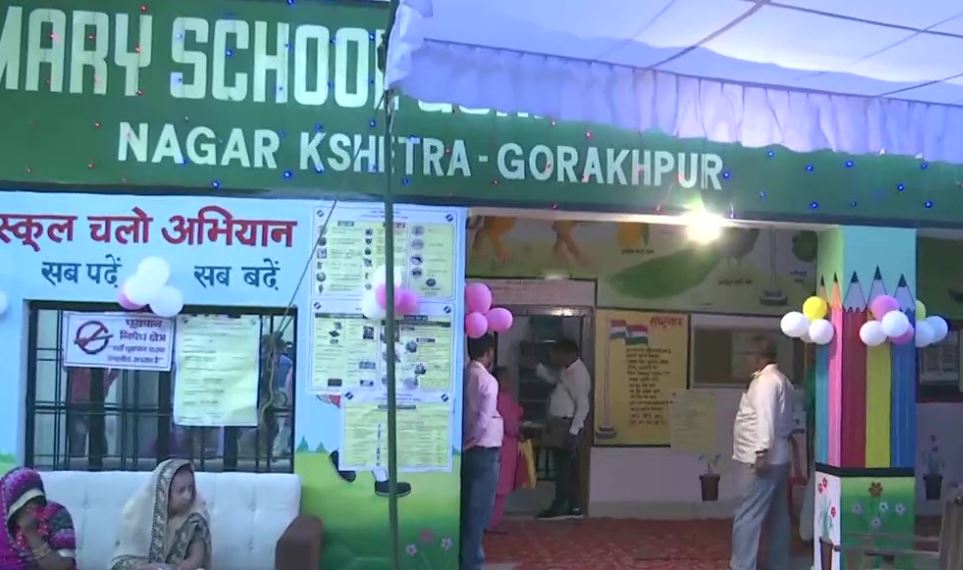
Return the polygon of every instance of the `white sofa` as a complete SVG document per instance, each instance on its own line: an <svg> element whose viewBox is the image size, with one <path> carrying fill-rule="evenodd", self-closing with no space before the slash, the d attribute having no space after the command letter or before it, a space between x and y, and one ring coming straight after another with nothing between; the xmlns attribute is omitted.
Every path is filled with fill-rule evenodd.
<svg viewBox="0 0 963 570"><path fill-rule="evenodd" d="M197 473L198 491L206 501L211 518L213 549L212 570L274 570L279 539L299 516L301 486L299 477L291 474L215 473ZM151 480L149 472L108 472L58 471L41 473L48 497L68 508L73 519L78 543L78 570L107 570L112 555L123 507L130 496Z"/></svg>

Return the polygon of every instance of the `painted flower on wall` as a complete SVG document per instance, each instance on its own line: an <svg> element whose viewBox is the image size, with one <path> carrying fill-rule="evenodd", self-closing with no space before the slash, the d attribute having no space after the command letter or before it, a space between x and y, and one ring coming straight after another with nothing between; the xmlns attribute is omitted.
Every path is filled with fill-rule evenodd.
<svg viewBox="0 0 963 570"><path fill-rule="evenodd" d="M402 566L407 570L457 570L458 565L457 552L452 552L455 548L455 541L449 536L439 537L439 533L429 528L423 528L409 537L410 541L404 549L409 561Z"/></svg>
<svg viewBox="0 0 963 570"><path fill-rule="evenodd" d="M858 496L849 509L856 520L861 520L865 529L874 532L883 530L888 520L894 517L902 517L906 515L908 509L904 503L900 502L893 503L885 494L885 489L882 483L878 481L872 481L866 491L866 495Z"/></svg>

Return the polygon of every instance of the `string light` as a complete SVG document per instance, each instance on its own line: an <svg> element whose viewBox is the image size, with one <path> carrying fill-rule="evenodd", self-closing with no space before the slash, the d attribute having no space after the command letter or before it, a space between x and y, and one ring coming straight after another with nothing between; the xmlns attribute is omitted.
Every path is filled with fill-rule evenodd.
<svg viewBox="0 0 963 570"><path fill-rule="evenodd" d="M724 170L722 173L722 178L726 180L730 179L731 177L731 172L728 170Z"/></svg>
<svg viewBox="0 0 963 570"><path fill-rule="evenodd" d="M767 197L767 192L765 191L760 191L758 194L761 199L766 199Z"/></svg>
<svg viewBox="0 0 963 570"><path fill-rule="evenodd" d="M854 161L850 160L847 160L845 163L845 167L848 168L853 168L855 164L854 165Z"/></svg>
<svg viewBox="0 0 963 570"><path fill-rule="evenodd" d="M805 170L808 172L813 172L815 168L814 169L814 165L810 164L808 164L805 166Z"/></svg>
<svg viewBox="0 0 963 570"><path fill-rule="evenodd" d="M94 122L93 126L95 127L93 128L98 128L98 130L102 126L100 122L98 121L99 122Z"/></svg>
<svg viewBox="0 0 963 570"><path fill-rule="evenodd" d="M323 174L324 172L324 168L323 164L320 163L315 166L315 169L314 169L317 174Z"/></svg>
<svg viewBox="0 0 963 570"><path fill-rule="evenodd" d="M922 162L920 165L920 169L922 170L926 170L928 168L929 164L926 162Z"/></svg>
<svg viewBox="0 0 963 570"><path fill-rule="evenodd" d="M810 209L815 210L819 208L819 204L817 201L813 201L811 202L810 203Z"/></svg>
<svg viewBox="0 0 963 570"><path fill-rule="evenodd" d="M928 209L932 208L934 204L932 200L926 200L924 203L924 207Z"/></svg>
<svg viewBox="0 0 963 570"><path fill-rule="evenodd" d="M898 192L902 192L905 190L905 186L903 183L899 183L897 186L897 188Z"/></svg>
<svg viewBox="0 0 963 570"><path fill-rule="evenodd" d="M219 189L221 186L221 184L219 180L216 179L212 181L211 186L215 189Z"/></svg>
<svg viewBox="0 0 963 570"><path fill-rule="evenodd" d="M774 150L770 150L767 152L767 156L770 158L771 158L775 157L775 153L776 154Z"/></svg>
<svg viewBox="0 0 963 570"><path fill-rule="evenodd" d="M857 205L857 200L856 202L855 200L850 202L850 207L852 208L856 208L858 204Z"/></svg>
<svg viewBox="0 0 963 570"><path fill-rule="evenodd" d="M401 183L402 181L402 185L407 187L408 186L412 183L411 182L410 178L406 177L403 177Z"/></svg>
<svg viewBox="0 0 963 570"><path fill-rule="evenodd" d="M145 3L144 5L141 5L140 8L141 13L147 13L149 8L148 7Z"/></svg>
<svg viewBox="0 0 963 570"><path fill-rule="evenodd" d="M285 170L283 173L283 177L286 179L290 179L293 178L293 172L290 170Z"/></svg>

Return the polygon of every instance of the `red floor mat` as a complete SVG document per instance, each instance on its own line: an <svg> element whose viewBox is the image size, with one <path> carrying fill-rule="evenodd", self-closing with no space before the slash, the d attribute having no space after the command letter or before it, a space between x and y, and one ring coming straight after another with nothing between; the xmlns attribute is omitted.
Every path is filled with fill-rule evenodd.
<svg viewBox="0 0 963 570"><path fill-rule="evenodd" d="M490 562L513 562L518 564L518 570L717 570L727 568L731 525L730 521L647 521L612 519L592 519L577 521L504 521L502 528L507 534L494 534L486 536L486 552Z"/></svg>

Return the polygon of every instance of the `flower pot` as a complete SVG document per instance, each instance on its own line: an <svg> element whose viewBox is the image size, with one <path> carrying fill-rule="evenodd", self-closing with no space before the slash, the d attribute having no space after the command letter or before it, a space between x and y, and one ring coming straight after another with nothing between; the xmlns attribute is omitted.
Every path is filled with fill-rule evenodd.
<svg viewBox="0 0 963 570"><path fill-rule="evenodd" d="M718 501L720 476L715 473L708 473L706 474L700 475L701 491L701 497L703 502L711 502Z"/></svg>
<svg viewBox="0 0 963 570"><path fill-rule="evenodd" d="M941 499L943 478L942 474L925 474L923 477L924 482L925 496L926 500L931 501L936 501Z"/></svg>
<svg viewBox="0 0 963 570"><path fill-rule="evenodd" d="M824 537L820 537L819 541L820 547L820 566L821 570L833 570L834 554L834 546L832 542Z"/></svg>

